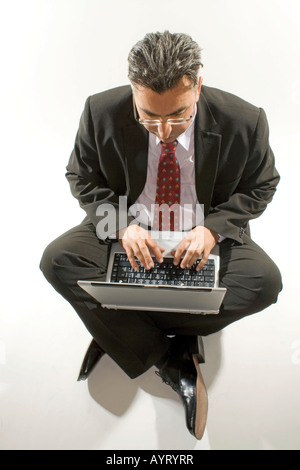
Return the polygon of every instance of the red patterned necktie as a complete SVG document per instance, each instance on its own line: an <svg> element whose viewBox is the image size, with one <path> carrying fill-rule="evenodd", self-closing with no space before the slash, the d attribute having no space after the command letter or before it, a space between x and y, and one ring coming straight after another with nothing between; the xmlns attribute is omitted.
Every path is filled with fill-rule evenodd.
<svg viewBox="0 0 300 470"><path fill-rule="evenodd" d="M155 230L163 230L172 231L180 229L180 170L179 163L175 155L175 153L178 142L176 141L169 143L165 143L161 142L161 153L158 167L154 222L153 226Z"/></svg>

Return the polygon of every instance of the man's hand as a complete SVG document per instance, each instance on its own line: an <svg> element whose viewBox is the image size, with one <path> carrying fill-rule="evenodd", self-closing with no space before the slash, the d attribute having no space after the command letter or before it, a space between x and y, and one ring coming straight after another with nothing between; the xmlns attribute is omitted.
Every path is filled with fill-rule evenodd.
<svg viewBox="0 0 300 470"><path fill-rule="evenodd" d="M135 256L146 269L150 269L154 266L151 254L150 253L149 248L151 249L155 257L160 264L163 260L162 252L165 251L163 248L159 247L155 240L150 236L149 232L138 225L131 225L126 228L120 231L118 235L119 242L121 243L126 252L129 261L134 270L138 271L138 265L135 259Z"/></svg>
<svg viewBox="0 0 300 470"><path fill-rule="evenodd" d="M174 264L178 265L183 254L185 250L186 253L180 265L181 268L191 267L199 258L202 255L201 261L197 267L197 271L201 270L206 263L208 259L209 255L211 251L216 245L218 241L218 234L215 232L205 227L201 226L197 226L187 234L187 235L181 242L178 246L176 250L171 253L174 255Z"/></svg>

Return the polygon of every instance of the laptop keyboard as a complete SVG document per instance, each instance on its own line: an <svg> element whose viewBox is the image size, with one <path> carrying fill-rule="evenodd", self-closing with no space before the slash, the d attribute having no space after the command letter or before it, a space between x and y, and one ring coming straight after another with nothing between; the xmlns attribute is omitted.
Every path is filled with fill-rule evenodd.
<svg viewBox="0 0 300 470"><path fill-rule="evenodd" d="M198 272L196 268L200 261L199 259L191 268L183 269L173 264L173 258L165 258L162 263L158 263L154 257L153 259L154 267L148 270L146 270L138 260L137 263L139 267L139 271L134 271L129 262L126 254L116 253L114 259L111 278L111 282L124 283L166 285L173 285L199 287L214 287L215 271L215 264L213 259L209 259L204 267Z"/></svg>

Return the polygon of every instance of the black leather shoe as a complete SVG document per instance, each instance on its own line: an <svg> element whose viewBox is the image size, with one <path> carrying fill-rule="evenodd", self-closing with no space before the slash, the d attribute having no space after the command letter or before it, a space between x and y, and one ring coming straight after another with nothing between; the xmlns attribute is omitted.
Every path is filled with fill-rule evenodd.
<svg viewBox="0 0 300 470"><path fill-rule="evenodd" d="M98 362L105 353L102 349L96 342L94 339L93 339L86 353L82 363L79 375L77 381L86 380Z"/></svg>
<svg viewBox="0 0 300 470"><path fill-rule="evenodd" d="M199 365L199 358L203 363L204 355L202 339L199 341L197 336L178 336L173 338L169 352L169 356L163 366L156 372L166 384L172 387L180 397L185 408L186 424L190 433L198 439L202 439L206 427L208 408L208 400L206 388L203 380Z"/></svg>

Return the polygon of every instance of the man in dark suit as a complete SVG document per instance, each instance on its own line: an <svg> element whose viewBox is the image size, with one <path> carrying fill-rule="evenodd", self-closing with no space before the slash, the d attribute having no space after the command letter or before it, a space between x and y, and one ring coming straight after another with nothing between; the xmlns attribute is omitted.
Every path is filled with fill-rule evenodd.
<svg viewBox="0 0 300 470"><path fill-rule="evenodd" d="M187 427L199 440L204 432L207 410L207 398L198 363L204 358L197 337L211 334L248 315L261 311L276 301L282 287L280 272L272 260L250 237L249 221L261 215L272 198L279 180L268 140L268 125L264 111L229 93L203 86L199 72L201 65L201 50L188 35L165 32L148 35L134 46L129 55L129 78L132 85L117 88L89 97L82 115L74 148L67 167L67 177L73 194L88 215L82 223L61 236L46 248L40 267L50 283L75 309L93 337L81 370L80 379L86 378L103 353L109 354L132 379L156 364L158 373L181 397L185 406ZM218 315L198 315L112 310L104 309L77 285L77 279L105 279L109 251L116 238L121 242L133 267L137 269L137 259L147 270L152 268L152 255L161 263L164 251L150 233L154 222L149 215L150 205L157 203L157 177L159 162L164 151L172 147L180 176L180 205L192 204L194 216L197 204L203 207L204 224L192 223L183 240L174 251L174 262L183 268L191 266L202 256L198 269L202 268L215 245L219 243L221 256L220 285L228 289ZM110 207L116 216L114 224L103 233L104 208ZM141 222L135 219L134 203L146 207ZM126 197L127 207L120 206L120 197Z"/></svg>

